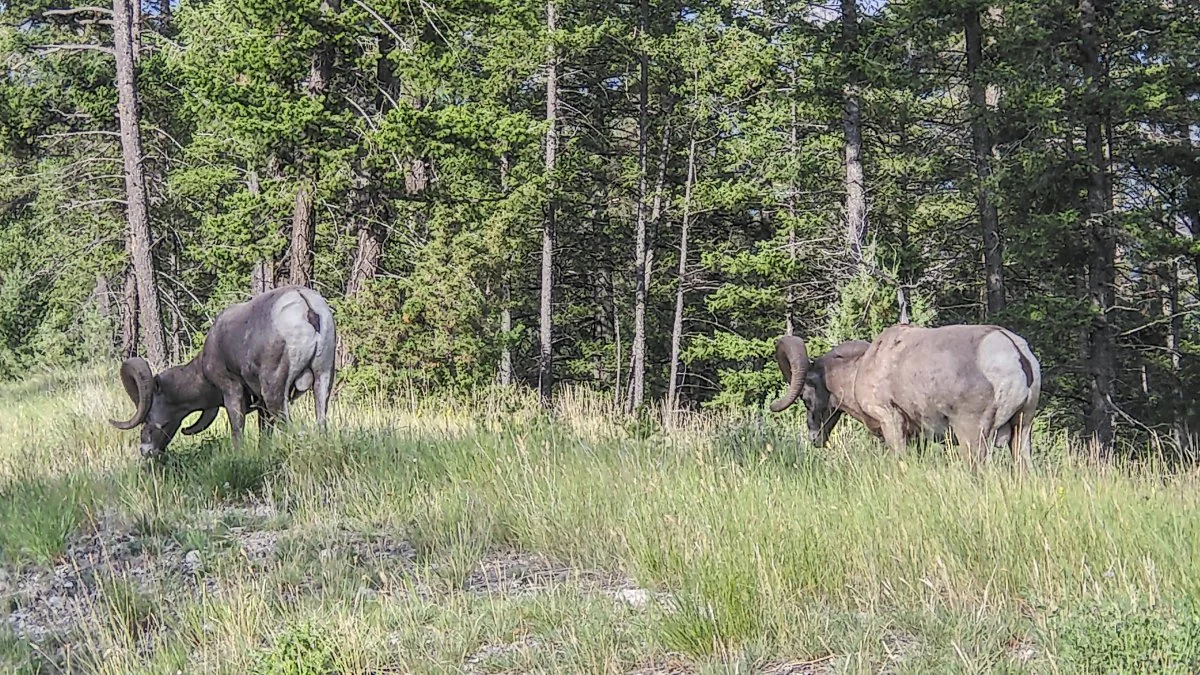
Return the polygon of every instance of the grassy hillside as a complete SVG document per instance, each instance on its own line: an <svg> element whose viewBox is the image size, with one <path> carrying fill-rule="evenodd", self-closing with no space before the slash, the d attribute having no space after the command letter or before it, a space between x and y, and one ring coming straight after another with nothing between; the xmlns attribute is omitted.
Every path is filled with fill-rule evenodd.
<svg viewBox="0 0 1200 675"><path fill-rule="evenodd" d="M177 438L165 459L148 463L137 458L133 433L118 432L104 421L132 409L111 373L45 377L0 387L0 665L3 672L216 673L400 672L743 673L1196 670L1200 665L1200 515L1200 482L1194 474L1168 476L1153 467L1102 468L1071 460L1062 436L1040 433L1034 476L1014 478L1002 459L973 474L937 447L894 460L848 425L824 451L806 448L800 418L696 418L672 432L610 416L597 399L567 391L553 417L541 414L525 398L508 393L466 402L406 399L335 402L334 433L319 437L310 426L310 397L294 430L231 450L222 423L195 439Z"/></svg>

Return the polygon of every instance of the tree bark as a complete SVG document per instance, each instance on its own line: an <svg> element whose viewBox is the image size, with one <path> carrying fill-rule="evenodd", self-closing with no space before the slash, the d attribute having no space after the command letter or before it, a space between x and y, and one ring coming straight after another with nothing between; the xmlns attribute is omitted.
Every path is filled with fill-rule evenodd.
<svg viewBox="0 0 1200 675"><path fill-rule="evenodd" d="M554 43L557 19L557 10L554 0L549 0L546 5L547 47L546 111L547 130L545 144L545 168L547 184L547 205L542 234L541 281L539 309L539 341L538 388L540 402L547 407L551 402L553 380L552 355L552 306L553 284L553 259L556 231L556 182L555 178L557 147L558 69L556 49Z"/></svg>
<svg viewBox="0 0 1200 675"><path fill-rule="evenodd" d="M107 277L101 272L97 272L93 292L93 301L98 315L102 320L107 321L112 318L110 291Z"/></svg>
<svg viewBox="0 0 1200 675"><path fill-rule="evenodd" d="M139 336L138 323L138 295L136 275L131 267L126 273L123 297L121 344L121 358L129 358L137 356Z"/></svg>
<svg viewBox="0 0 1200 675"><path fill-rule="evenodd" d="M315 225L316 218L314 196L318 182L316 166L305 166L315 164L309 149L302 149L298 163L307 172L307 178L302 178L297 190L292 219L291 250L289 265L289 284L311 287L313 280ZM309 76L305 84L305 88L309 97L315 99L322 97L327 91L332 70L333 55L331 45L323 42L311 57ZM320 14L324 19L340 11L340 0L322 0L319 6Z"/></svg>
<svg viewBox="0 0 1200 675"><path fill-rule="evenodd" d="M347 298L352 298L360 293L365 284L376 275L383 250L386 233L383 227L369 220L362 223L359 227L357 245L345 294ZM394 47L394 42L390 36L385 35L379 39L379 55L376 61L376 81L379 90L374 98L375 109L382 118L392 108L397 96L397 85L389 55ZM380 196L373 187L368 187L370 200L369 218L380 216L379 211L386 210L386 205L378 204ZM380 181L378 176L367 175L366 179L369 186Z"/></svg>
<svg viewBox="0 0 1200 675"><path fill-rule="evenodd" d="M863 245L868 228L864 170L862 160L862 134L860 104L861 72L857 64L859 50L857 9L856 0L841 0L841 26L843 45L843 56L846 62L847 82L843 99L843 120L845 164L846 212L847 223L846 240L855 261L861 263Z"/></svg>
<svg viewBox="0 0 1200 675"><path fill-rule="evenodd" d="M1086 86L1083 99L1087 161L1089 180L1087 195L1087 230L1090 247L1088 266L1088 293L1092 311L1092 319L1088 328L1088 355L1086 367L1090 397L1085 428L1103 455L1111 454L1114 438L1114 420L1113 399L1115 375L1115 336L1108 315L1113 306L1115 277L1115 234L1112 227L1107 148L1104 131L1107 115L1103 92L1104 63L1100 48L1095 0L1080 0L1081 28L1081 48Z"/></svg>
<svg viewBox="0 0 1200 675"><path fill-rule="evenodd" d="M787 209L789 218L788 233L788 254L794 270L797 257L797 243L795 229L796 225L795 221L797 210L797 186L793 183L789 192L787 200ZM785 298L785 335L794 335L795 325L794 313L795 309L795 280L789 277L786 289ZM790 108L789 143L789 157L794 162L798 159L798 113L794 92L791 97ZM796 85L795 66L793 63L793 73L791 79L791 83L794 89ZM689 154L689 173L693 162L691 154ZM690 174L688 188L690 189Z"/></svg>
<svg viewBox="0 0 1200 675"><path fill-rule="evenodd" d="M314 216L313 204L308 180L302 180L299 186L294 203L291 230L291 242L289 268L290 272L289 283L293 285L310 286L312 281L313 260Z"/></svg>
<svg viewBox="0 0 1200 675"><path fill-rule="evenodd" d="M140 134L140 108L135 65L135 56L140 46L134 40L133 19L130 0L113 0L114 46L118 95L118 112L124 169L128 231L128 250L137 282L140 332L143 341L146 358L153 370L158 371L166 366L166 348L152 250L152 241L148 219L147 198Z"/></svg>
<svg viewBox="0 0 1200 675"><path fill-rule="evenodd" d="M365 222L358 229L358 234L356 251L347 283L345 294L347 298L353 298L361 292L366 282L376 275L382 251L383 235L381 229L375 223Z"/></svg>
<svg viewBox="0 0 1200 675"><path fill-rule="evenodd" d="M678 281L671 339L670 369L667 400L669 412L673 420L678 410L679 365L682 342L683 320L687 279L688 241L693 187L695 180L695 162L696 140L693 132L689 145L680 236L680 252L677 277Z"/></svg>
<svg viewBox="0 0 1200 675"><path fill-rule="evenodd" d="M499 384L506 387L511 385L513 381L513 366L512 353L507 340L512 330L511 299L510 288L506 281L503 288L500 329L505 341L501 352L500 359L498 377Z"/></svg>
<svg viewBox="0 0 1200 675"><path fill-rule="evenodd" d="M638 165L635 235L635 278L634 321L631 351L631 372L626 410L630 412L641 407L644 401L645 355L646 348L645 325L645 315L648 289L646 279L648 275L646 221L648 130L648 92L649 58L644 48L639 52L639 85L637 157ZM640 0L641 20L640 30L641 36L645 40L648 27L648 0Z"/></svg>
<svg viewBox="0 0 1200 675"><path fill-rule="evenodd" d="M987 120L988 100L987 84L980 73L983 63L982 43L983 39L979 8L972 7L963 13L971 114L971 126L973 145L973 156L977 181L976 200L980 218L983 242L987 317L994 316L1003 311L1005 304L1003 257L1002 241L996 206L991 194L991 159L994 149Z"/></svg>
<svg viewBox="0 0 1200 675"><path fill-rule="evenodd" d="M251 272L251 295L258 295L267 291L274 287L275 275L275 264L273 259L269 256L261 258L254 263ZM250 195L256 198L260 196L260 183L258 173L253 170L249 170L247 178L247 189ZM275 163L273 157L268 162L268 172Z"/></svg>
<svg viewBox="0 0 1200 675"><path fill-rule="evenodd" d="M500 328L502 339L502 347L498 369L498 381L500 385L506 387L512 384L513 370L512 353L509 341L509 336L512 330L511 299L511 292L507 270L501 273L502 279ZM507 153L502 153L499 160L500 181L501 196L508 197L509 158Z"/></svg>
<svg viewBox="0 0 1200 675"><path fill-rule="evenodd" d="M274 271L272 263L266 259L262 259L255 263L251 273L251 289L252 295L258 295L269 290L273 287Z"/></svg>
<svg viewBox="0 0 1200 675"><path fill-rule="evenodd" d="M1173 440L1178 448L1183 449L1188 448L1189 434L1185 417L1187 412L1185 402L1185 395L1182 388L1182 357L1184 318L1180 308L1179 287L1179 260L1172 260L1166 266L1164 276L1165 285L1162 311L1169 327L1166 337L1166 343L1171 365L1171 394L1174 423L1172 427Z"/></svg>

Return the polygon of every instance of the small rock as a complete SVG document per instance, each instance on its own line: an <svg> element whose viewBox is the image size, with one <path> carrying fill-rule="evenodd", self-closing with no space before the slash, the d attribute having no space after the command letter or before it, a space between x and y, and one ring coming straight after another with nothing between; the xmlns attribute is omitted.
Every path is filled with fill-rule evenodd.
<svg viewBox="0 0 1200 675"><path fill-rule="evenodd" d="M643 609L647 607L651 600L651 593L644 589L638 589L623 589L616 592L616 599L621 602L635 609Z"/></svg>
<svg viewBox="0 0 1200 675"><path fill-rule="evenodd" d="M189 572L194 573L200 570L202 564L202 560L200 554L197 550L190 550L185 556L183 562L183 567Z"/></svg>

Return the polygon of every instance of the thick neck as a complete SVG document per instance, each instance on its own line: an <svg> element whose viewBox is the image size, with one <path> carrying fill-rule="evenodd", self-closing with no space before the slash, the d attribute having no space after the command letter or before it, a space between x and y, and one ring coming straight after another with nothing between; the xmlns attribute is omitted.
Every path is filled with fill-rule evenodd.
<svg viewBox="0 0 1200 675"><path fill-rule="evenodd" d="M866 418L858 401L856 391L857 377L861 356L857 357L847 358L841 363L839 368L826 370L825 381L831 395L831 403L833 407L853 417L867 425Z"/></svg>
<svg viewBox="0 0 1200 675"><path fill-rule="evenodd" d="M164 391L176 402L181 404L186 403L195 410L207 409L221 405L223 398L219 390L205 378L199 356L185 364L164 370L158 375L157 380Z"/></svg>

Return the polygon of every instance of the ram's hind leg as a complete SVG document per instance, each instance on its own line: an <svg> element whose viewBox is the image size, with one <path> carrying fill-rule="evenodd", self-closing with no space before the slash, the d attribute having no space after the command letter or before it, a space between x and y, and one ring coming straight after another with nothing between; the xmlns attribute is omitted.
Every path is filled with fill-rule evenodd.
<svg viewBox="0 0 1200 675"><path fill-rule="evenodd" d="M1011 423L1012 433L1009 442L1013 465L1022 473L1032 468L1031 448L1032 442L1032 424L1033 410L1028 407L1015 415Z"/></svg>
<svg viewBox="0 0 1200 675"><path fill-rule="evenodd" d="M328 409L334 382L334 366L327 368L317 374L315 384L313 389L316 420L319 427L323 432L326 428Z"/></svg>
<svg viewBox="0 0 1200 675"><path fill-rule="evenodd" d="M266 413L270 417L272 422L276 422L286 425L289 420L289 407L288 394L292 384L289 377L290 369L286 359L281 358L273 364L269 371L262 374L260 378L261 385L262 403Z"/></svg>
<svg viewBox="0 0 1200 675"><path fill-rule="evenodd" d="M952 427L953 435L962 461L969 467L974 469L980 461L986 458L988 443L983 427L977 421L961 419L954 421Z"/></svg>

